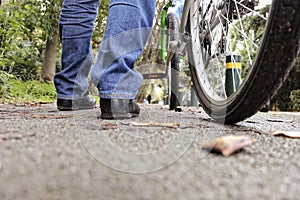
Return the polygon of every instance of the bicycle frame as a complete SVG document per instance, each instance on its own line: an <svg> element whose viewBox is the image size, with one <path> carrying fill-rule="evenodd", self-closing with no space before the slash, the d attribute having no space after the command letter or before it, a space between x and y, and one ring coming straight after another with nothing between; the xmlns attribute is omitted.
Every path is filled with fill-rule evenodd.
<svg viewBox="0 0 300 200"><path fill-rule="evenodd" d="M166 61L166 45L167 41L166 40L167 33L167 28L166 21L168 12L170 12L170 10L168 9L172 8L171 13L173 13L176 17L179 23L183 12L184 5L184 1L186 0L170 0L163 8L163 10L161 16L161 55L161 59L164 61Z"/></svg>
<svg viewBox="0 0 300 200"><path fill-rule="evenodd" d="M184 48L180 51L179 45L187 43L182 42L182 38L179 29L179 25L183 12L184 4L185 0L170 0L163 8L161 15L161 59L166 65L166 70L165 74L167 75L169 88L168 91L170 110L175 110L180 103L179 100L179 71L180 55L183 55L184 49ZM170 67L171 70L169 70L169 65Z"/></svg>

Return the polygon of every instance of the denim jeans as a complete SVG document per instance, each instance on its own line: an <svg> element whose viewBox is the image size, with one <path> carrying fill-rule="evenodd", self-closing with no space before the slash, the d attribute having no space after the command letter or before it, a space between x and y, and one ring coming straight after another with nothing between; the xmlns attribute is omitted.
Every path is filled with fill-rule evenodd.
<svg viewBox="0 0 300 200"><path fill-rule="evenodd" d="M103 38L95 64L93 65L94 58L91 46L91 39L93 32L95 20L100 2L100 0L64 0L59 22L60 34L62 45L62 70L54 76L54 82L57 92L57 97L63 99L77 99L88 94L88 77L90 70L93 82L99 90L100 98L134 99L142 81L142 77L138 72L134 70L134 65L136 61L141 54L151 31L154 16L156 0L111 0L110 2L107 23Z"/></svg>

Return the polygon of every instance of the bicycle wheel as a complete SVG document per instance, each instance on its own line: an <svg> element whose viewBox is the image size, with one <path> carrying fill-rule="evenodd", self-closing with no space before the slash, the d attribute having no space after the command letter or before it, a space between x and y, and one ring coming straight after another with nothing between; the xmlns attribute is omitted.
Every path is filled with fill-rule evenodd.
<svg viewBox="0 0 300 200"><path fill-rule="evenodd" d="M213 0L209 1L193 0L190 4L188 23L186 27L191 36L191 40L188 50L191 74L197 95L204 110L214 119L219 122L230 124L241 121L255 114L275 93L284 81L292 67L299 52L300 30L300 2L295 0L243 1L232 0L224 1ZM231 86L227 85L230 78L233 80ZM227 89L233 86L232 91L228 93ZM227 71L231 71L231 76L228 75ZM231 63L227 63L229 58ZM241 56L243 61L240 63Z"/></svg>

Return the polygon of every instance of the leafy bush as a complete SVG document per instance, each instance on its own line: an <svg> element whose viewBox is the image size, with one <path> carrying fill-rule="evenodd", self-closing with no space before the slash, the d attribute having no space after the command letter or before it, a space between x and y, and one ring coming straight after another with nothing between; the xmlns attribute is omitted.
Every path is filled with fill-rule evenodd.
<svg viewBox="0 0 300 200"><path fill-rule="evenodd" d="M2 98L6 98L7 93L6 95L7 86L6 83L7 83L9 79L13 78L13 76L5 72L0 70L0 97Z"/></svg>
<svg viewBox="0 0 300 200"><path fill-rule="evenodd" d="M290 102L292 109L292 110L296 111L300 111L300 89L296 90L293 90L291 93L290 97L291 101Z"/></svg>
<svg viewBox="0 0 300 200"><path fill-rule="evenodd" d="M36 29L36 25L37 21L34 17L37 13L33 6L30 5L30 1L24 0L19 1L10 1L2 6L0 12L0 70L10 73L19 78L23 80L28 80L35 79L39 78L42 59L41 52L44 47L44 43L41 39Z"/></svg>

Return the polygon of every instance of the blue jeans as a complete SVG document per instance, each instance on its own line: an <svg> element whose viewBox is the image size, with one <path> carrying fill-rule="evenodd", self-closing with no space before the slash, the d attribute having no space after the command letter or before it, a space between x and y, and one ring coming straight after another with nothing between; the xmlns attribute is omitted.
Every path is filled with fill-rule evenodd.
<svg viewBox="0 0 300 200"><path fill-rule="evenodd" d="M57 92L57 97L63 99L77 99L88 94L88 77L90 70L93 82L99 90L100 98L134 99L142 81L142 75L133 69L136 61L141 54L151 31L154 16L156 0L110 0L109 11L106 28L96 61L92 68L94 58L91 46L91 39L94 27L94 23L100 2L100 0L64 0L59 22L60 34L62 45L62 70L54 76L54 81Z"/></svg>

